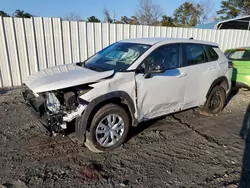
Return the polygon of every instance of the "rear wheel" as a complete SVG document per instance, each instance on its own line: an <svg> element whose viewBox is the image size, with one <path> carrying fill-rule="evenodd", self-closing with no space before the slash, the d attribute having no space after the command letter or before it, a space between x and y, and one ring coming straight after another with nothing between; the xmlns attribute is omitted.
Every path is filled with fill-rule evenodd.
<svg viewBox="0 0 250 188"><path fill-rule="evenodd" d="M94 116L91 123L89 130L86 134L86 140L85 144L91 151L96 152L102 152L112 150L120 146L125 140L129 131L130 125L130 119L125 109L120 106L113 104L108 104L98 110L98 111Z"/></svg>
<svg viewBox="0 0 250 188"><path fill-rule="evenodd" d="M218 85L219 86L215 86L209 95L206 102L204 108L203 106L203 110L207 113L212 114L217 114L223 110L226 100L226 93L224 89L224 88Z"/></svg>

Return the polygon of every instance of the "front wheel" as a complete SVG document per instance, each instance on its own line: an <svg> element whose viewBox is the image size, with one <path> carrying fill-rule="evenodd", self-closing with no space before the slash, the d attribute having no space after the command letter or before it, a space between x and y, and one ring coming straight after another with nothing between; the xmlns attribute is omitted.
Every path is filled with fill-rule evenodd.
<svg viewBox="0 0 250 188"><path fill-rule="evenodd" d="M209 95L205 104L203 108L203 109L206 113L213 114L217 114L223 110L226 100L226 93L223 87L219 86L215 86Z"/></svg>
<svg viewBox="0 0 250 188"><path fill-rule="evenodd" d="M124 108L115 104L107 104L98 110L96 114L95 114L93 118L90 126L89 131L86 132L86 140L85 144L91 151L96 152L100 152L109 151L114 149L120 146L125 140L129 131L130 125L130 119L128 115L128 114Z"/></svg>

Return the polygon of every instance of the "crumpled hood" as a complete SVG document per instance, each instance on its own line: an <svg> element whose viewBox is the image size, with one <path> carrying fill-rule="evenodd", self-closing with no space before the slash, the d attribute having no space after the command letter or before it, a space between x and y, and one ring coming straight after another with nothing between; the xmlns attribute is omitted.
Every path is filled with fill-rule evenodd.
<svg viewBox="0 0 250 188"><path fill-rule="evenodd" d="M24 84L31 89L34 93L38 93L43 92L55 90L66 88L83 84L91 83L107 77L112 75L114 71L96 72L83 67L78 66L75 64L66 64L68 65L63 65L54 67L40 71L28 77L24 80Z"/></svg>

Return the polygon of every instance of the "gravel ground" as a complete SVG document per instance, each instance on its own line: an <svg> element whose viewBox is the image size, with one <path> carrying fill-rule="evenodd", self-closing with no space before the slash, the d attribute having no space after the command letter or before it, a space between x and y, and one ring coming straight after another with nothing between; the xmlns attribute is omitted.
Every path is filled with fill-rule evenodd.
<svg viewBox="0 0 250 188"><path fill-rule="evenodd" d="M0 183L5 187L127 187L226 187L232 188L237 186L250 187L250 183L246 185L247 180L250 181L249 171L250 167L250 131L248 127L250 116L250 107L248 107L250 99L250 92L241 90L231 99L222 113L217 116L209 117L198 115L195 109L168 116L157 120L144 123L133 129L128 141L120 148L113 152L102 154L96 154L83 147L76 144L68 137L50 137L45 134L41 126L26 107L18 89L0 90Z"/></svg>

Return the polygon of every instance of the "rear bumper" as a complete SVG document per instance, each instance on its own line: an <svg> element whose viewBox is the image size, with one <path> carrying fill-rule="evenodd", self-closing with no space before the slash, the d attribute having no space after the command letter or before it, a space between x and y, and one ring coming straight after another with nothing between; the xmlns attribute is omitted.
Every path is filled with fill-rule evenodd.
<svg viewBox="0 0 250 188"><path fill-rule="evenodd" d="M233 74L232 81L233 87L240 88L250 88L250 75L246 74L241 74L234 71Z"/></svg>

